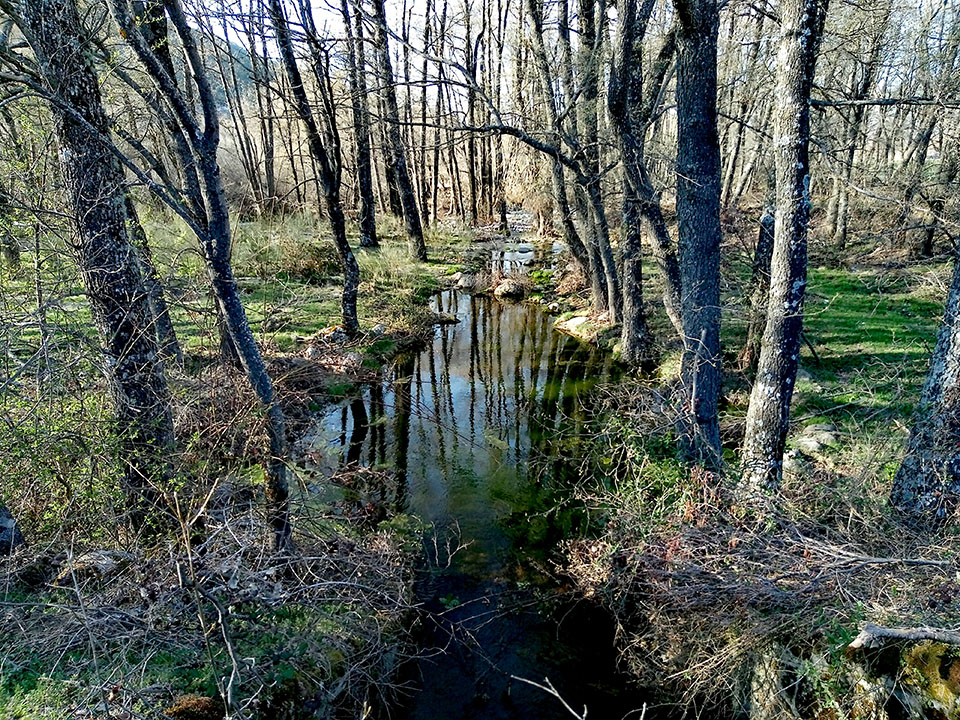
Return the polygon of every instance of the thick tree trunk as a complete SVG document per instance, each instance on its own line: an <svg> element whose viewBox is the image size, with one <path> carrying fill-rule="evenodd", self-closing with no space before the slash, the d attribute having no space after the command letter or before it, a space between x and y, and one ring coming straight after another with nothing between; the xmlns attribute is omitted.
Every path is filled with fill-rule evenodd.
<svg viewBox="0 0 960 720"><path fill-rule="evenodd" d="M677 153L677 206L684 342L681 374L684 390L683 422L687 451L691 458L710 467L720 466L718 406L721 379L719 271L721 231L719 216L720 186L720 163L717 124L717 41L719 18L717 0L674 0L678 16L677 83L678 148Z"/></svg>
<svg viewBox="0 0 960 720"><path fill-rule="evenodd" d="M789 425L789 414L796 376L800 348L807 265L807 227L811 209L809 156L810 114L809 103L827 0L784 0L781 12L781 34L776 77L777 91L773 141L776 176L776 212L769 298L757 372L748 409L740 491L747 497L778 488L781 479L783 454Z"/></svg>
<svg viewBox="0 0 960 720"><path fill-rule="evenodd" d="M357 190L360 201L359 230L360 229L360 247L373 248L379 245L376 228L375 203L373 188L373 173L370 146L370 129L367 103L366 72L365 53L362 16L355 12L351 23L351 16L347 0L341 0L341 9L347 34L348 66L348 75L351 87L351 106L354 125Z"/></svg>
<svg viewBox="0 0 960 720"><path fill-rule="evenodd" d="M109 143L109 124L100 98L99 83L83 49L89 41L81 26L76 4L71 0L29 0L21 5L44 81L55 101L51 103L62 170L79 233L72 244L102 348L113 401L123 467L122 483L135 528L158 506L171 472L169 461L175 443L169 393L155 334L152 328L153 314L137 257L128 230L123 170Z"/></svg>
<svg viewBox="0 0 960 720"><path fill-rule="evenodd" d="M427 260L427 251L423 233L421 219L417 205L416 194L408 170L401 133L400 120L389 50L388 30L384 7L384 0L373 0L373 5L377 39L375 51L378 57L383 96L385 108L390 159L399 190L410 253L412 257L422 261Z"/></svg>
<svg viewBox="0 0 960 720"><path fill-rule="evenodd" d="M942 324L939 330L928 373L913 422L905 456L895 476L890 503L916 523L931 525L943 521L956 506L960 493L960 254L957 255Z"/></svg>

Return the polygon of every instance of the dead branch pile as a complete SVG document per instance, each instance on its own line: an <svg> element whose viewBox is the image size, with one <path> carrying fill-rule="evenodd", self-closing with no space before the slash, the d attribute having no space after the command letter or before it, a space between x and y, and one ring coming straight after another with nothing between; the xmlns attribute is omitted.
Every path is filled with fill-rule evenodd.
<svg viewBox="0 0 960 720"><path fill-rule="evenodd" d="M66 688L70 717L153 717L170 706L196 704L182 699L185 692L214 698L236 718L330 716L338 709L356 717L394 691L394 674L405 653L405 618L410 609L410 559L395 536L377 531L351 538L338 531L336 521L301 506L297 556L278 561L265 541L268 531L256 510L226 484L210 497L203 514L185 517L179 540L162 548L117 550L78 548L55 554L37 546L21 552L0 565L0 636L8 639L0 656L0 680L27 681L39 672ZM322 528L323 539L302 528Z"/></svg>

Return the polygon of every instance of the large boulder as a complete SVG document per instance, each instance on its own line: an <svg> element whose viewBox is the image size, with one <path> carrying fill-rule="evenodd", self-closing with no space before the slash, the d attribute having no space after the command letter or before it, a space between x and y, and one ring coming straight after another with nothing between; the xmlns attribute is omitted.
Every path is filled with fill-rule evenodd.
<svg viewBox="0 0 960 720"><path fill-rule="evenodd" d="M18 546L23 545L25 541L12 515L6 507L0 504L0 556L6 555L10 555Z"/></svg>

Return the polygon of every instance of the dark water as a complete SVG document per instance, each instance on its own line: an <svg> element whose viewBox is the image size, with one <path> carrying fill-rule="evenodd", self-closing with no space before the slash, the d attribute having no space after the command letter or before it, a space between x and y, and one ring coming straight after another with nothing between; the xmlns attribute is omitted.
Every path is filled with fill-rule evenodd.
<svg viewBox="0 0 960 720"><path fill-rule="evenodd" d="M550 571L547 548L583 525L584 512L563 499L578 476L590 387L615 370L602 352L552 330L552 317L528 305L502 305L490 298L447 291L435 299L436 310L456 316L460 323L439 327L431 348L400 360L385 378L323 417L308 440L310 459L328 473L351 464L392 469L394 481L377 487L370 499L437 525L439 541L426 547L430 562L417 581L416 596L427 612L419 639L428 655L407 671L417 690L390 717L429 720L461 718L571 718L559 701L511 676L551 682L576 709L588 705L590 718L620 718L641 707L642 700L616 672L612 628L605 616L587 603L568 600Z"/></svg>

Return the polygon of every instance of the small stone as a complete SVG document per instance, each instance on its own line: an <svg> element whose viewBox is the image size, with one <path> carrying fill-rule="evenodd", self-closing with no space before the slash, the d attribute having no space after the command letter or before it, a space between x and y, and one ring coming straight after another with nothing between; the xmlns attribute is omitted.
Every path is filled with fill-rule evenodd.
<svg viewBox="0 0 960 720"><path fill-rule="evenodd" d="M498 299L508 299L515 300L522 299L525 293L525 288L520 282L512 278L504 278L497 286L494 291L494 296Z"/></svg>
<svg viewBox="0 0 960 720"><path fill-rule="evenodd" d="M560 310L560 306L558 302L550 302L547 308L550 313L558 313Z"/></svg>
<svg viewBox="0 0 960 720"><path fill-rule="evenodd" d="M795 474L799 474L809 469L811 465L811 458L803 454L799 449L792 449L785 453L783 461L783 470L788 473Z"/></svg>
<svg viewBox="0 0 960 720"><path fill-rule="evenodd" d="M371 329L369 334L374 337L381 337L386 334L386 326L380 322Z"/></svg>
<svg viewBox="0 0 960 720"><path fill-rule="evenodd" d="M470 273L461 273L461 275L457 281L456 286L458 289L470 291L475 288L476 280L476 276Z"/></svg>
<svg viewBox="0 0 960 720"><path fill-rule="evenodd" d="M810 372L802 368L797 370L796 379L797 382L813 382L813 376Z"/></svg>

